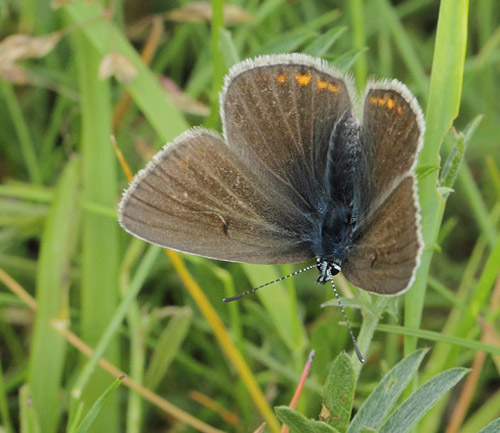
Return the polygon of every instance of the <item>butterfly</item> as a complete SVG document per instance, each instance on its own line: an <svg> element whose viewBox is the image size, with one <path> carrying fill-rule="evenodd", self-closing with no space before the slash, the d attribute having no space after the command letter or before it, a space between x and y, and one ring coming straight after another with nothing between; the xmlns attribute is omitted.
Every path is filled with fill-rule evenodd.
<svg viewBox="0 0 500 433"><path fill-rule="evenodd" d="M226 261L267 264L299 263L315 258L320 283L325 283L341 270L350 282L363 289L381 295L396 295L406 291L414 280L423 245L420 230L415 167L425 127L422 112L417 101L405 85L395 80L374 81L367 85L361 106L357 105L352 80L332 68L323 60L297 53L262 56L240 62L230 70L220 97L220 107L223 135L198 127L189 130L165 145L135 177L123 195L119 208L119 222L127 232L150 243L178 251Z"/></svg>

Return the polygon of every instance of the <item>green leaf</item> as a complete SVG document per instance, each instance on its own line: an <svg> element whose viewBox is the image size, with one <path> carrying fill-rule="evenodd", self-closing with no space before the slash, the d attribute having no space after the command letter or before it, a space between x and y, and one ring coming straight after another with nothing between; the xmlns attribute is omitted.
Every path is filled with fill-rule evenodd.
<svg viewBox="0 0 500 433"><path fill-rule="evenodd" d="M479 433L496 433L500 431L500 418L498 418L480 430Z"/></svg>
<svg viewBox="0 0 500 433"><path fill-rule="evenodd" d="M331 29L322 35L317 38L306 47L303 51L306 55L307 54L318 57L322 57L340 37L342 35L347 31L347 27L336 27Z"/></svg>
<svg viewBox="0 0 500 433"><path fill-rule="evenodd" d="M440 167L436 165L431 165L427 166L421 166L416 169L416 174L418 179L420 180L425 178L431 174L435 172L439 171Z"/></svg>
<svg viewBox="0 0 500 433"><path fill-rule="evenodd" d="M24 385L20 387L19 396L19 403L20 425L20 433L40 433L41 429L38 417L31 402L32 401L31 396L30 390L28 385Z"/></svg>
<svg viewBox="0 0 500 433"><path fill-rule="evenodd" d="M426 413L429 409L443 397L445 393L449 391L469 370L464 368L453 368L439 374L426 382L413 393L394 411L380 429L380 433L403 433L409 431Z"/></svg>
<svg viewBox="0 0 500 433"><path fill-rule="evenodd" d="M335 67L344 72L347 72L351 70L352 66L358 59L367 49L355 49L346 51L345 53L335 58L332 63Z"/></svg>
<svg viewBox="0 0 500 433"><path fill-rule="evenodd" d="M463 133L460 133L454 140L454 144L443 167L440 179L441 187L452 188L458 175L464 159L464 156L467 146L484 116L478 115L468 124Z"/></svg>
<svg viewBox="0 0 500 433"><path fill-rule="evenodd" d="M112 393L121 383L124 377L120 377L110 384L106 390L99 397L92 406L74 433L86 433L101 410L105 401Z"/></svg>
<svg viewBox="0 0 500 433"><path fill-rule="evenodd" d="M390 370L368 397L355 416L349 426L348 433L354 433L361 432L363 427L379 428L383 420L393 407L411 379L418 369L427 351L426 349L422 349L413 353L406 357Z"/></svg>
<svg viewBox="0 0 500 433"><path fill-rule="evenodd" d="M189 306L181 309L172 317L167 326L161 334L156 343L154 351L145 378L145 383L148 388L152 390L156 389L162 378L163 378L186 336L190 326L192 317L192 312Z"/></svg>
<svg viewBox="0 0 500 433"><path fill-rule="evenodd" d="M356 379L355 372L349 355L345 353L341 353L332 364L330 371L325 384L323 395L323 401L324 407L321 414L328 413L326 420L328 424L332 426L342 433L346 431L350 420L354 396L354 391Z"/></svg>
<svg viewBox="0 0 500 433"><path fill-rule="evenodd" d="M103 57L109 53L110 47L109 40L113 41L112 48L121 53L132 63L138 74L131 82L123 86L130 94L132 98L144 114L163 141L171 140L189 127L183 116L168 98L155 76L142 60L136 50L112 22L102 18L105 12L100 2L72 2L60 8L88 41L99 53ZM92 25L88 25L91 21Z"/></svg>
<svg viewBox="0 0 500 433"><path fill-rule="evenodd" d="M225 64L228 69L232 67L235 64L240 61L237 49L233 41L231 33L227 30L223 29L220 29L220 33L219 48L224 56Z"/></svg>
<svg viewBox="0 0 500 433"><path fill-rule="evenodd" d="M301 29L301 30L279 35L260 47L255 53L255 55L278 53L283 53L296 51L305 43L317 37L317 33L307 29Z"/></svg>
<svg viewBox="0 0 500 433"><path fill-rule="evenodd" d="M426 131L424 139L425 144L419 157L418 167L440 166L440 151L444 136L450 129L459 111L462 91L463 73L467 40L468 18L468 0L460 0L451 2L440 2L440 6L433 59L429 96L426 112ZM444 212L445 201L436 189L438 177L438 171L428 176L418 179L419 198L421 206L421 221L423 242L427 246L435 245L439 232L439 228ZM421 321L430 264L434 250L427 247L423 252L419 269L412 289L405 295L405 325L412 328L419 328ZM416 338L406 337L405 342L405 353L411 353L417 348L417 342Z"/></svg>
<svg viewBox="0 0 500 433"><path fill-rule="evenodd" d="M275 411L280 421L288 426L290 430L290 433L340 433L336 429L323 422L309 419L298 412L286 406L275 407Z"/></svg>
<svg viewBox="0 0 500 433"><path fill-rule="evenodd" d="M307 342L307 338L303 323L297 310L297 297L293 289L291 291L282 280L273 284L272 290L261 290L257 292L257 296L263 304L277 331L287 346L295 353L300 353L304 348ZM241 264L246 273L252 285L255 287L265 282L271 281L283 276L278 267L249 264ZM279 309L275 307L279 305Z"/></svg>
<svg viewBox="0 0 500 433"><path fill-rule="evenodd" d="M38 306L31 344L28 379L33 400L33 404L41 424L42 431L49 432L56 430L60 413L60 390L66 354L66 344L64 338L51 327L51 320L55 319L65 323L69 321L68 292L70 282L68 277L73 253L79 233L79 221L80 211L78 205L81 167L79 158L74 157L67 164L58 182L48 216L45 222L37 268L36 295Z"/></svg>

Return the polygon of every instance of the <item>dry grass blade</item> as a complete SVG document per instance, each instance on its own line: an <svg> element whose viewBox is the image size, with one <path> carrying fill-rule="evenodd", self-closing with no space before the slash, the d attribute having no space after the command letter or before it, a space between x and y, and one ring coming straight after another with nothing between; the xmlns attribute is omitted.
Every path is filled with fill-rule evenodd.
<svg viewBox="0 0 500 433"><path fill-rule="evenodd" d="M189 395L192 399L211 410L219 415L228 423L235 426L239 424L240 420L239 416L233 412L226 409L219 403L213 399L197 391L191 391Z"/></svg>
<svg viewBox="0 0 500 433"><path fill-rule="evenodd" d="M51 51L57 44L61 38L62 34L58 32L44 36L34 37L23 34L15 34L7 37L0 42L0 65L5 65L13 63L19 60L34 58L39 58L43 57Z"/></svg>
<svg viewBox="0 0 500 433"><path fill-rule="evenodd" d="M146 65L149 65L158 47L161 37L163 34L163 24L162 20L156 17L152 22L152 29L141 53L141 58ZM113 114L113 131L117 131L123 117L129 109L131 102L131 97L129 93L126 93L118 102L115 107Z"/></svg>
<svg viewBox="0 0 500 433"><path fill-rule="evenodd" d="M130 83L134 79L137 74L137 71L133 65L125 56L120 53L115 52L111 52L104 57L101 62L98 75L101 80L114 76L118 82L125 84Z"/></svg>

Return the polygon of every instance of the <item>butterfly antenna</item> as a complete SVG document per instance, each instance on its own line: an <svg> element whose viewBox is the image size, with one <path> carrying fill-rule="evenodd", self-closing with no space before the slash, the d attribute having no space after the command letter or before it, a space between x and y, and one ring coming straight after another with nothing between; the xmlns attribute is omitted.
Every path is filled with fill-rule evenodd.
<svg viewBox="0 0 500 433"><path fill-rule="evenodd" d="M330 275L330 279L335 296L340 307L342 313L346 322L353 344L354 350L360 362L364 364L365 360L361 353L361 352L357 344L357 342L346 314L343 306L332 277Z"/></svg>
<svg viewBox="0 0 500 433"><path fill-rule="evenodd" d="M270 281L257 287L253 288L249 290L228 298L223 298L222 301L226 303L239 299L249 294L253 293L262 288L267 286L295 276L299 274L312 269L317 268L317 264L314 264L302 269L281 277L272 281Z"/></svg>

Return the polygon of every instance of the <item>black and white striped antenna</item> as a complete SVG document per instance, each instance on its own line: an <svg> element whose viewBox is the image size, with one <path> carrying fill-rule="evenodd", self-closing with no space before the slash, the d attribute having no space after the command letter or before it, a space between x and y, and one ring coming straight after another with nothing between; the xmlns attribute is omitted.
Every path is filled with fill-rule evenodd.
<svg viewBox="0 0 500 433"><path fill-rule="evenodd" d="M317 268L317 264L314 264L302 269L281 277L272 281L270 281L257 287L253 288L249 290L228 298L223 298L223 302L231 302L241 298L249 294L251 294L262 288L267 286L295 276L299 274L312 269Z"/></svg>

